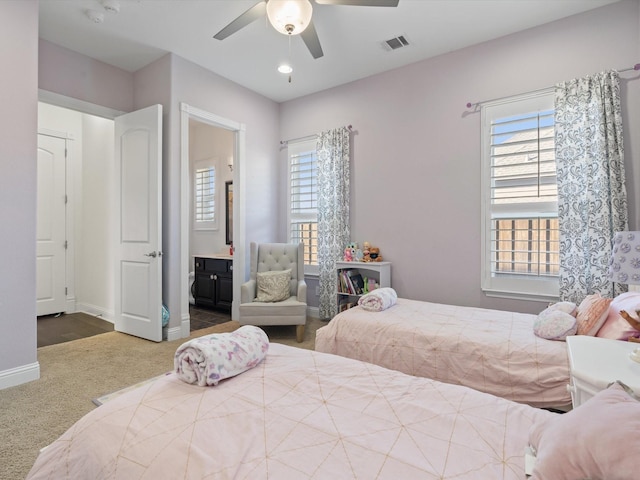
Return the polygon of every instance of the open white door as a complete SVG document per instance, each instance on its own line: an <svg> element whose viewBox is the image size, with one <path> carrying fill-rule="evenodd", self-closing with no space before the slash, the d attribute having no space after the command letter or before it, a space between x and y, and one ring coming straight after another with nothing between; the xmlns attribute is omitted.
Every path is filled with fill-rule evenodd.
<svg viewBox="0 0 640 480"><path fill-rule="evenodd" d="M65 183L66 161L66 139L47 135L38 135L37 166L37 210L36 289L37 296L36 307L38 316L64 312L66 304L66 270L65 266L66 252L66 190Z"/></svg>
<svg viewBox="0 0 640 480"><path fill-rule="evenodd" d="M156 105L115 118L116 223L115 228L116 233L115 304L114 313L115 330L154 341L162 341L162 287L161 196L162 164L161 159L162 105Z"/></svg>

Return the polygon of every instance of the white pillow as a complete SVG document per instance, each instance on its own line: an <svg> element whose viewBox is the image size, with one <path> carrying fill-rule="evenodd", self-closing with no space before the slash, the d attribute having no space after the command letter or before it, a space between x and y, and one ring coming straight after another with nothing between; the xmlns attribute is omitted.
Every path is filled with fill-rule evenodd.
<svg viewBox="0 0 640 480"><path fill-rule="evenodd" d="M577 320L572 314L576 309L576 305L571 302L560 302L550 306L539 314L533 324L534 334L544 339L564 341L567 336L576 334L577 328Z"/></svg>
<svg viewBox="0 0 640 480"><path fill-rule="evenodd" d="M554 310L558 310L569 314L575 316L577 312L577 306L575 303L567 301L561 301L563 302L558 302L549 306L548 308Z"/></svg>

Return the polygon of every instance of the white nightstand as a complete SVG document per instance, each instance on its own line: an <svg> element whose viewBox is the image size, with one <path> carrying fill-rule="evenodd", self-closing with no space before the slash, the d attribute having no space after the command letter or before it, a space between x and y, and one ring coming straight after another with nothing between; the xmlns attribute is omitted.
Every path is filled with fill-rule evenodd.
<svg viewBox="0 0 640 480"><path fill-rule="evenodd" d="M570 384L568 388L571 394L573 407L577 407L616 380L620 380L636 392L640 392L640 363L632 360L628 355L640 346L640 343L613 340L589 336L581 335L579 336L570 336L566 339L570 372Z"/></svg>

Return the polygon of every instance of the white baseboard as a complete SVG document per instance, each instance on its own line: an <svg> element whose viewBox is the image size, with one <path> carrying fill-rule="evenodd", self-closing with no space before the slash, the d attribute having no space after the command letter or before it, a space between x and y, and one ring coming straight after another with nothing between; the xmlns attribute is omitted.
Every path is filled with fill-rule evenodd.
<svg viewBox="0 0 640 480"><path fill-rule="evenodd" d="M40 379L40 370L39 361L31 364L25 365L0 372L0 390L36 380Z"/></svg>
<svg viewBox="0 0 640 480"><path fill-rule="evenodd" d="M320 318L319 313L319 307L307 307L307 316L313 318L318 319Z"/></svg>
<svg viewBox="0 0 640 480"><path fill-rule="evenodd" d="M188 313L183 315L180 326L176 327L172 327L168 329L167 334L167 341L177 340L182 338L186 338L190 336L190 316Z"/></svg>
<svg viewBox="0 0 640 480"><path fill-rule="evenodd" d="M81 303L77 303L75 309L76 312L83 312L88 314L93 315L109 322L114 323L114 317L113 312L107 310L101 307L96 306L91 304Z"/></svg>
<svg viewBox="0 0 640 480"><path fill-rule="evenodd" d="M182 334L182 338L184 338L189 337L191 332L190 325L190 316L188 313L183 315L181 323Z"/></svg>
<svg viewBox="0 0 640 480"><path fill-rule="evenodd" d="M184 338L182 334L182 326L178 326L180 327L174 327L168 328L167 333L167 341L177 340L181 338Z"/></svg>

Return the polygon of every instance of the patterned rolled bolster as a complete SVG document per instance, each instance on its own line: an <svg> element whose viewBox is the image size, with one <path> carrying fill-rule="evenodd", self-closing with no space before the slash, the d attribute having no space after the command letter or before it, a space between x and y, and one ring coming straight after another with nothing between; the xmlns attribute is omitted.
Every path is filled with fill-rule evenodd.
<svg viewBox="0 0 640 480"><path fill-rule="evenodd" d="M397 299L397 295L394 289L390 287L384 287L375 290L359 298L358 304L364 309L370 311L382 311L396 304Z"/></svg>
<svg viewBox="0 0 640 480"><path fill-rule="evenodd" d="M190 340L182 344L176 351L174 358L174 367L178 378L187 383L203 386L217 385L219 381L235 376L259 364L266 356L269 346L269 340L265 332L257 326L246 325L233 332L208 335Z"/></svg>

